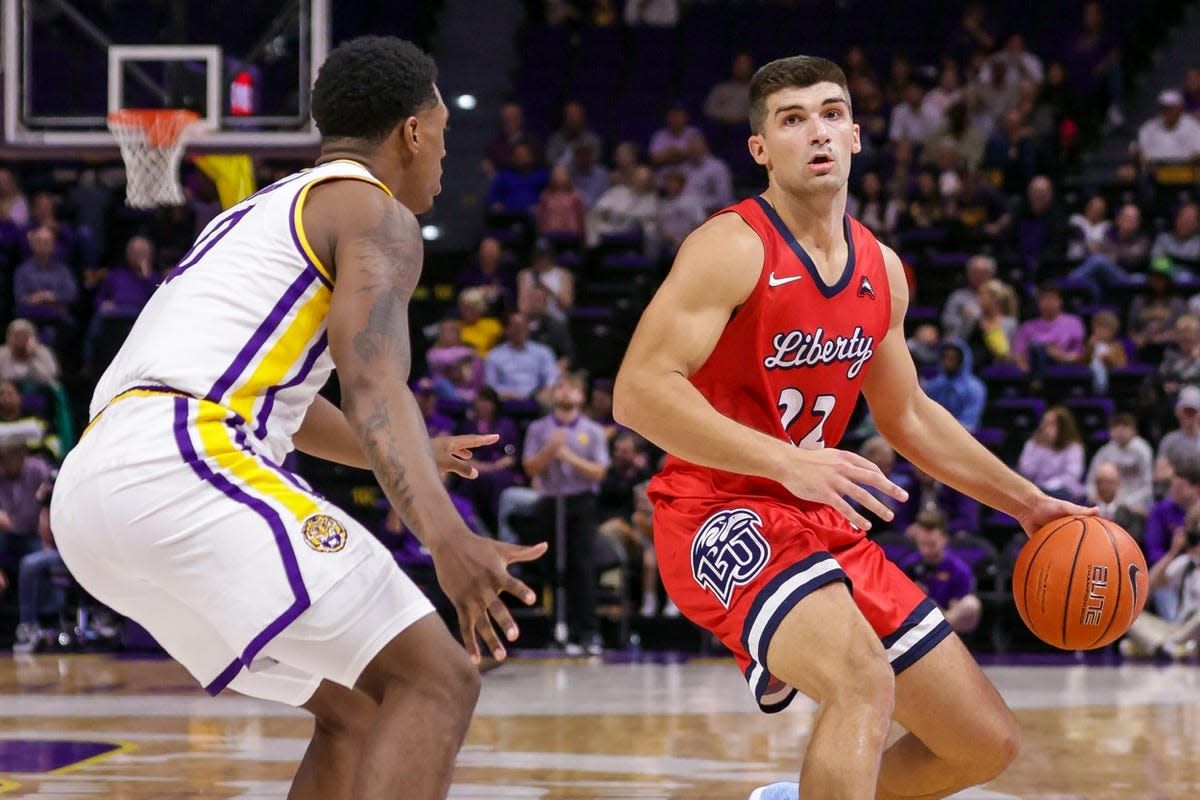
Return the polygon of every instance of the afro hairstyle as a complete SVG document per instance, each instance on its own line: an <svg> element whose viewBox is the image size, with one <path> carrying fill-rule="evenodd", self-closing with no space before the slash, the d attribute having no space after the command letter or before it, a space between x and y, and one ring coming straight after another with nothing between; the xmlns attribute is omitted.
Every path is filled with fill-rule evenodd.
<svg viewBox="0 0 1200 800"><path fill-rule="evenodd" d="M378 142L405 119L437 103L434 85L437 72L433 59L410 42L392 36L364 36L344 42L330 53L320 69L312 90L312 116L323 138L351 138Z"/></svg>

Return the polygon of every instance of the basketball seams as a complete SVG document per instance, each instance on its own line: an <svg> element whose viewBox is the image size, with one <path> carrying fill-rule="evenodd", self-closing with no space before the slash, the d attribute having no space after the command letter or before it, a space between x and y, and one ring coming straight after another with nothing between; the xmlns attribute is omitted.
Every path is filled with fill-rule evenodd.
<svg viewBox="0 0 1200 800"><path fill-rule="evenodd" d="M1042 548L1046 546L1054 535L1074 521L1073 519L1068 521L1048 532L1043 540L1031 554L1022 581L1022 602L1018 606L1018 611L1027 627L1032 630L1031 621L1025 610L1028 606L1029 574L1036 559ZM1018 556L1018 564L1021 557Z"/></svg>
<svg viewBox="0 0 1200 800"><path fill-rule="evenodd" d="M1122 557L1114 535L1109 529L1102 518L1096 517L1097 521L1109 540L1114 552L1117 576L1117 592L1114 609L1108 624L1100 634L1092 642L1087 649L1091 649L1106 637L1111 629L1121 607L1120 603L1124 582L1122 573L1124 568ZM1085 530L1089 527L1085 521Z"/></svg>
<svg viewBox="0 0 1200 800"><path fill-rule="evenodd" d="M1076 568L1080 552L1089 532L1088 527L1082 519L1073 517L1072 521L1080 522L1082 533L1077 543L1068 577L1068 582L1064 596L1064 604L1062 624L1061 649L1075 649L1067 647L1066 631L1071 605L1071 590L1074 580Z"/></svg>

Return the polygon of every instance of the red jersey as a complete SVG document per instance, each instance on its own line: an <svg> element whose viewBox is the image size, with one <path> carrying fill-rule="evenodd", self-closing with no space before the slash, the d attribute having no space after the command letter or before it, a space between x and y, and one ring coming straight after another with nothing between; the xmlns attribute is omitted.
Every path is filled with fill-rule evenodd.
<svg viewBox="0 0 1200 800"><path fill-rule="evenodd" d="M844 225L849 256L841 277L832 287L822 280L815 265L776 212L761 196L752 197L717 213L736 213L761 237L765 256L756 287L730 319L709 358L689 380L718 412L749 427L808 449L838 445L853 412L870 363L891 323L891 304L885 265L879 243L865 227L847 215ZM775 481L702 467L670 455L662 472L650 483L651 498L768 496L807 508L819 505L800 500Z"/></svg>

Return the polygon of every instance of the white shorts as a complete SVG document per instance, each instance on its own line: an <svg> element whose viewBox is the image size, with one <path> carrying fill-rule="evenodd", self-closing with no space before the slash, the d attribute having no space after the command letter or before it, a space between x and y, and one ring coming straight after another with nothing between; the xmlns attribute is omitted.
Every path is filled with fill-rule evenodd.
<svg viewBox="0 0 1200 800"><path fill-rule="evenodd" d="M315 493L299 478L257 452L231 412L216 403L166 394L121 398L103 413L64 462L55 487L50 523L61 555L75 578L98 600L140 624L213 695L225 688L297 706L307 701L323 678L352 688L368 662L401 631L435 609L396 565L390 554L362 525Z"/></svg>

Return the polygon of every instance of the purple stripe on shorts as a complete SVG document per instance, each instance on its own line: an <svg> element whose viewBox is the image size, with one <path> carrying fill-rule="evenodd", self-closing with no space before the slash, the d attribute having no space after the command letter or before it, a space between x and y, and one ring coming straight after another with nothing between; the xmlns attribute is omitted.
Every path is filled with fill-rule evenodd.
<svg viewBox="0 0 1200 800"><path fill-rule="evenodd" d="M311 258L301 242L296 224L296 210L301 198L304 194L303 188L295 197L288 215L290 232L296 248L306 263L309 269L327 288L332 290L333 285L329 278L325 275ZM316 181L309 186L315 185L321 181Z"/></svg>
<svg viewBox="0 0 1200 800"><path fill-rule="evenodd" d="M296 375L289 381L283 384L271 387L267 392L257 417L257 426L254 434L261 439L265 439L267 435L267 423L274 406L276 394L280 391L301 384L309 375L319 357L325 352L327 345L327 332L322 332L319 338L309 351Z"/></svg>
<svg viewBox="0 0 1200 800"><path fill-rule="evenodd" d="M262 464L278 474L297 489L307 494L316 494L308 487L304 486L294 474L252 449L247 440L247 436L244 428L236 422L235 418L230 418L226 423L233 433L235 441L239 448Z"/></svg>
<svg viewBox="0 0 1200 800"><path fill-rule="evenodd" d="M225 393L248 367L254 357L311 285L316 274L315 270L304 270L285 292L237 355L231 365L220 377L205 398L220 404Z"/></svg>
<svg viewBox="0 0 1200 800"><path fill-rule="evenodd" d="M310 599L303 581L295 554L292 550L287 530L278 512L262 500L249 494L218 473L214 472L204 460L199 457L192 443L188 429L189 398L176 398L175 405L174 433L177 445L183 458L200 478L216 488L228 497L248 507L264 519L272 530L295 600L282 614L250 641L239 658L228 666L215 681L204 688L213 696L223 690L237 674L241 666L249 667L260 650L309 607Z"/></svg>
<svg viewBox="0 0 1200 800"><path fill-rule="evenodd" d="M235 659L209 684L204 687L205 691L211 696L216 696L234 680L243 667L241 659Z"/></svg>

